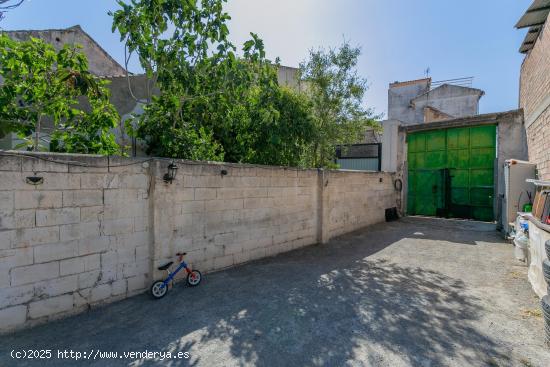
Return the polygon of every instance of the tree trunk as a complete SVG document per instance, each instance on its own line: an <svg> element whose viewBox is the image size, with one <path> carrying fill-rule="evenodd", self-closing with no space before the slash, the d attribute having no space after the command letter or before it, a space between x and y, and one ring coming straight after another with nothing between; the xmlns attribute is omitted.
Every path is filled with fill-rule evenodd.
<svg viewBox="0 0 550 367"><path fill-rule="evenodd" d="M42 116L41 113L38 117L37 123L35 127L35 140L34 147L33 151L37 152L38 150L40 134L41 124L41 120Z"/></svg>

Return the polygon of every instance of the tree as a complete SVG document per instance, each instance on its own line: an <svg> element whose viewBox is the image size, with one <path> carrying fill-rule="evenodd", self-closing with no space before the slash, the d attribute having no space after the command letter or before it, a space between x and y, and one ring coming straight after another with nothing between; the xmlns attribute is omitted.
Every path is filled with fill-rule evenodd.
<svg viewBox="0 0 550 367"><path fill-rule="evenodd" d="M337 49L320 50L311 50L308 59L300 65L301 78L305 83L307 92L312 104L313 119L315 127L313 141L308 147L302 163L307 166L318 167L334 167L335 146L357 143L362 137L368 127L379 128L379 124L374 120L376 117L372 110L363 106L363 100L367 87L367 81L359 76L356 70L358 59L361 53L360 49L352 47L347 41Z"/></svg>
<svg viewBox="0 0 550 367"><path fill-rule="evenodd" d="M24 141L18 148L26 146L30 150L47 150L48 146L53 151L79 153L118 154L120 150L110 129L116 127L119 117L114 107L109 100L109 93L105 82L89 73L87 59L76 47L66 45L59 53L50 45L41 40L35 38L22 42L11 40L7 35L0 35L0 75L3 81L0 91L0 129L3 133L14 132Z"/></svg>
<svg viewBox="0 0 550 367"><path fill-rule="evenodd" d="M312 126L306 111L309 107L303 99L279 88L276 71L277 65L266 59L263 41L255 34L243 45L241 57L236 56L236 47L228 40L229 32L226 22L231 18L223 10L224 0L132 0L129 4L119 0L120 9L113 13L113 31L118 30L129 51L128 58L136 52L143 68L151 81L150 86L157 86L161 94L147 98L144 114L136 118L130 130L147 143L149 153L162 156L206 160L282 164L299 161L303 142L308 139L308 131ZM284 128L292 119L296 125L289 129Z"/></svg>
<svg viewBox="0 0 550 367"><path fill-rule="evenodd" d="M25 1L23 0L0 0L0 20L4 19L6 11L14 9L20 6Z"/></svg>

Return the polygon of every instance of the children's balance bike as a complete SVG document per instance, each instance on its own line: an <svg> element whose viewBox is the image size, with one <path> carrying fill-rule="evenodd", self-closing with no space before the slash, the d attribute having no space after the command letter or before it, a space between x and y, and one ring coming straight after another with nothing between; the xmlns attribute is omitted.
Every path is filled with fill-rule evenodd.
<svg viewBox="0 0 550 367"><path fill-rule="evenodd" d="M175 276L183 269L185 269L187 275L186 279L188 284L193 287L198 286L202 279L202 274L197 270L193 270L183 261L183 257L187 254L185 253L177 253L176 256L178 257L179 265L172 273L170 269L174 262L172 261L162 266L158 267L158 270L167 271L168 277L164 280L160 280L153 283L151 287L151 294L155 299L159 299L165 296L167 293L170 282L172 286L175 282Z"/></svg>

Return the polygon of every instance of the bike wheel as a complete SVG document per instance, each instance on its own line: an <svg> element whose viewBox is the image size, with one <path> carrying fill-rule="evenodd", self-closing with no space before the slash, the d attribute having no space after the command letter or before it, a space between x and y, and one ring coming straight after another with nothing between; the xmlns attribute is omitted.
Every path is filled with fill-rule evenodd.
<svg viewBox="0 0 550 367"><path fill-rule="evenodd" d="M165 296L168 290L168 286L164 285L164 281L156 281L151 287L151 294L155 299L159 299Z"/></svg>
<svg viewBox="0 0 550 367"><path fill-rule="evenodd" d="M202 279L202 274L197 270L193 270L192 272L188 274L187 278L187 282L191 287L198 286Z"/></svg>

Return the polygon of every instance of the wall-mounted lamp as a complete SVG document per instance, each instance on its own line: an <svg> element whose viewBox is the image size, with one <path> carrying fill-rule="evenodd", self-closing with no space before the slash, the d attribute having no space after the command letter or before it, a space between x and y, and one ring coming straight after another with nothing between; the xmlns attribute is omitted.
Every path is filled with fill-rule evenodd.
<svg viewBox="0 0 550 367"><path fill-rule="evenodd" d="M224 169L221 170L221 175L224 176L228 175L228 171Z"/></svg>
<svg viewBox="0 0 550 367"><path fill-rule="evenodd" d="M26 177L26 183L32 185L38 185L43 184L45 178L37 176L35 172L35 176L32 176Z"/></svg>
<svg viewBox="0 0 550 367"><path fill-rule="evenodd" d="M168 172L165 174L163 178L165 183L170 183L170 184L175 180L178 168L176 164L172 161L168 166Z"/></svg>

